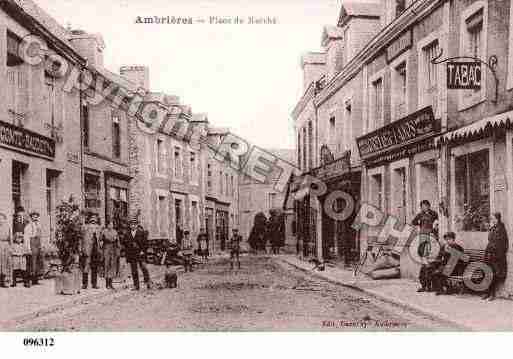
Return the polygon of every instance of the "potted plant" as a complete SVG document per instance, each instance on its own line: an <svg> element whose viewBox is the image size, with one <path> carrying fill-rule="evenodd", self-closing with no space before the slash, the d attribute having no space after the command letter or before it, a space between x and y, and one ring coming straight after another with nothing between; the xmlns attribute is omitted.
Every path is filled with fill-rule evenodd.
<svg viewBox="0 0 513 359"><path fill-rule="evenodd" d="M75 294L80 292L80 275L78 263L81 239L82 239L82 229L83 217L81 213L79 205L74 200L72 195L70 198L61 202L56 208L57 225L56 232L56 244L58 251L58 255L61 266L61 273L55 277L55 289L57 294Z"/></svg>

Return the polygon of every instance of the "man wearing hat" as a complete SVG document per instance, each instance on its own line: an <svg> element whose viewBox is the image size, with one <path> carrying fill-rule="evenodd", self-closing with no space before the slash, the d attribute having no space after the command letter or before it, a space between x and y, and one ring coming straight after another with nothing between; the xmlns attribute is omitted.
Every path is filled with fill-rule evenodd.
<svg viewBox="0 0 513 359"><path fill-rule="evenodd" d="M39 221L40 216L38 212L33 211L29 214L31 221L26 225L24 233L25 239L30 244L30 248L31 252L27 262L28 269L27 270L27 274L32 282L33 285L37 285L39 278L43 273L43 261L41 249L41 240L42 232L41 225Z"/></svg>
<svg viewBox="0 0 513 359"><path fill-rule="evenodd" d="M87 290L89 279L89 273L91 273L91 284L93 289L97 289L98 260L100 249L100 241L101 229L98 223L96 214L91 214L89 218L88 223L84 225L83 234L80 245L81 253L81 261L80 259L82 274L82 288Z"/></svg>
<svg viewBox="0 0 513 359"><path fill-rule="evenodd" d="M233 228L232 231L232 236L230 242L230 263L231 269L234 269L234 263L236 260L239 269L241 268L240 259L240 242L242 241L242 237L239 235L238 230L237 228Z"/></svg>
<svg viewBox="0 0 513 359"><path fill-rule="evenodd" d="M447 280L448 276L461 276L464 272L466 264L461 258L463 255L464 251L463 247L456 242L456 234L453 232L446 232L443 237L445 242L440 253L439 265L433 275L433 284L436 291L436 295L440 295L448 292L448 282ZM454 256L456 260L450 260Z"/></svg>
<svg viewBox="0 0 513 359"><path fill-rule="evenodd" d="M123 240L123 244L125 248L125 252L126 260L130 265L133 283L134 283L134 290L139 290L140 288L138 268L140 267L143 274L144 281L149 289L151 288L150 278L148 270L145 262L147 246L147 236L143 228L138 223L138 219L132 219L130 222L130 229L126 233Z"/></svg>

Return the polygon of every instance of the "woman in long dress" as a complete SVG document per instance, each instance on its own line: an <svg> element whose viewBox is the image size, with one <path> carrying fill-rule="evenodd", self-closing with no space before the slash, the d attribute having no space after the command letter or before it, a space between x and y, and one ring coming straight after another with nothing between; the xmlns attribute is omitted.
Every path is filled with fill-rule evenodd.
<svg viewBox="0 0 513 359"><path fill-rule="evenodd" d="M104 270L106 282L106 289L114 289L113 284L113 280L117 275L118 270L117 266L118 258L119 246L120 246L118 233L113 226L113 222L109 221L107 224L107 228L105 228L102 234L103 244Z"/></svg>
<svg viewBox="0 0 513 359"><path fill-rule="evenodd" d="M7 283L11 281L12 270L11 249L11 229L7 221L7 216L3 213L0 212L0 287L7 288Z"/></svg>

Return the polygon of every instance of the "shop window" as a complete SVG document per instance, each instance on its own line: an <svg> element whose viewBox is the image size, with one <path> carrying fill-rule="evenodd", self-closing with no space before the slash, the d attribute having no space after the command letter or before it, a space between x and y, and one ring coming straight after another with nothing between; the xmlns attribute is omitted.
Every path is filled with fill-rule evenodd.
<svg viewBox="0 0 513 359"><path fill-rule="evenodd" d="M24 195L24 183L26 171L28 167L25 163L14 161L12 163L12 190L11 188L12 193L13 209L19 206L22 206Z"/></svg>
<svg viewBox="0 0 513 359"><path fill-rule="evenodd" d="M394 213L397 217L402 223L406 223L407 211L407 182L406 167L400 167L392 170L392 192L394 199Z"/></svg>
<svg viewBox="0 0 513 359"><path fill-rule="evenodd" d="M370 187L371 203L378 208L383 210L383 181L382 174L376 174L370 176Z"/></svg>
<svg viewBox="0 0 513 359"><path fill-rule="evenodd" d="M121 155L121 143L120 122L119 115L117 114L113 114L112 117L112 147L113 157L118 159Z"/></svg>
<svg viewBox="0 0 513 359"><path fill-rule="evenodd" d="M489 154L487 149L480 151L456 157L455 162L456 203L456 220L462 231L487 231L490 214L490 190L489 167Z"/></svg>
<svg viewBox="0 0 513 359"><path fill-rule="evenodd" d="M124 188L120 188L112 186L109 191L109 198L111 202L110 208L110 212L108 215L109 219L113 221L114 228L119 229L124 222L128 219L128 191Z"/></svg>

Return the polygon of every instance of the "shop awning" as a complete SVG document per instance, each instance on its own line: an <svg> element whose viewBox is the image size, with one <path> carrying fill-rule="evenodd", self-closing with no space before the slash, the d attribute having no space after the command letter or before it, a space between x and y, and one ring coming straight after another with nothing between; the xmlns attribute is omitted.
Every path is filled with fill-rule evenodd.
<svg viewBox="0 0 513 359"><path fill-rule="evenodd" d="M487 134L497 129L506 129L513 128L513 111L509 111L504 113L490 117L482 119L471 124L446 133L437 138L435 143L436 145L469 139Z"/></svg>

